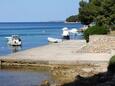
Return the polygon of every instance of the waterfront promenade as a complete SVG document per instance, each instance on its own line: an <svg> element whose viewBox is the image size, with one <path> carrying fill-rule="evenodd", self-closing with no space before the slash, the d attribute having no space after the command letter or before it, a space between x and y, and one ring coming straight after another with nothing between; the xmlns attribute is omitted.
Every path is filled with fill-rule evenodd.
<svg viewBox="0 0 115 86"><path fill-rule="evenodd" d="M96 62L94 63L99 62L108 62L111 57L111 53L77 53L77 51L78 51L83 47L87 45L85 42L85 40L71 40L67 41L63 41L62 43L58 43L46 45L41 47L34 48L19 52L5 56L1 56L0 58L2 61L6 61L23 62L39 63L44 64L76 64L80 62L82 63L87 62L89 63Z"/></svg>

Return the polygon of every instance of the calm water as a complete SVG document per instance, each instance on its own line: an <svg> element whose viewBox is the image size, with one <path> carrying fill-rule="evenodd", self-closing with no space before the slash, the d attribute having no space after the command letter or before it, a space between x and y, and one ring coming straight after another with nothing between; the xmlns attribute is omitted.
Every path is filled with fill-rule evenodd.
<svg viewBox="0 0 115 86"><path fill-rule="evenodd" d="M51 81L51 78L48 72L34 72L20 71L10 71L6 70L8 71L4 70L1 70L0 73L0 86L36 86L40 85L42 81L47 80Z"/></svg>
<svg viewBox="0 0 115 86"><path fill-rule="evenodd" d="M73 28L78 28L82 27L82 25L78 23L73 24L69 24L61 22L44 22L40 23L0 23L0 56L2 55L6 55L12 53L27 49L39 46L42 46L48 44L47 37L52 37L61 38L62 30L60 30L64 27ZM18 71L14 71L0 70L0 86L37 86L42 80L46 80L50 79L48 72L30 72ZM16 34L20 36L22 40L23 44L22 47L12 47L7 45L7 39L4 38L12 35L15 34ZM76 37L79 38L81 38L81 36Z"/></svg>
<svg viewBox="0 0 115 86"><path fill-rule="evenodd" d="M61 22L35 22L31 23L31 22L29 23L0 23L0 55L5 55L16 52L18 51L27 49L35 47L44 45L48 44L47 37L52 37L61 38L62 30L63 27L74 28L78 28L78 29L83 26L79 23L69 24ZM22 47L12 47L7 45L7 39L4 38L12 35L14 34L19 35L21 37L22 41L23 42Z"/></svg>

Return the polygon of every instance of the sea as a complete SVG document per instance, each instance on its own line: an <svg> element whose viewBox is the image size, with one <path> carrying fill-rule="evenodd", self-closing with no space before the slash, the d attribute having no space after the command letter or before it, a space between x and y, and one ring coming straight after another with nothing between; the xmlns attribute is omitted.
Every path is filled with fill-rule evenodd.
<svg viewBox="0 0 115 86"><path fill-rule="evenodd" d="M58 38L62 38L62 28L66 27L70 29L75 28L79 29L84 26L80 23L73 23L55 22L9 22L1 22L0 25L0 56L8 55L9 54L14 53L25 50L32 48L37 47L43 46L48 44L48 42L47 38L50 37ZM12 69L8 70L0 69L0 86L36 86L40 85L43 80L47 80L52 81L52 78L48 71L37 71L35 72L26 70L17 70L19 71ZM7 43L7 39L4 37L10 37L12 35L19 35L22 41L22 46L16 47L9 46ZM74 40L82 39L82 36L78 34Z"/></svg>
<svg viewBox="0 0 115 86"><path fill-rule="evenodd" d="M46 80L50 81L51 83L52 79L50 72L49 74L48 71L31 71L25 70L27 71L21 70L0 70L0 86L40 86L43 81Z"/></svg>
<svg viewBox="0 0 115 86"><path fill-rule="evenodd" d="M48 43L48 42L47 38L50 37L58 38L62 38L62 28L66 27L70 29L75 28L79 29L84 26L80 23L72 23L56 22L0 22L0 56L8 55L9 54L18 52L24 50L32 48L41 46L49 44ZM19 35L22 41L22 46L12 47L14 46L9 46L7 43L7 39L4 37L10 37L12 35ZM79 39L83 38L82 37L78 35L76 38L76 40Z"/></svg>

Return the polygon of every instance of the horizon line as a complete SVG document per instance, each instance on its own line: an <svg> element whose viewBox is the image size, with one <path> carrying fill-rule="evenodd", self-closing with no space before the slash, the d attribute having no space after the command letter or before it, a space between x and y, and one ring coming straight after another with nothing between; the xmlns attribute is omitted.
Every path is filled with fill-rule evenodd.
<svg viewBox="0 0 115 86"><path fill-rule="evenodd" d="M57 20L55 21L0 21L0 23L17 23L15 22L20 23L22 23L29 22L27 23L31 22L30 23L34 22L32 23L37 22L65 22L65 20Z"/></svg>

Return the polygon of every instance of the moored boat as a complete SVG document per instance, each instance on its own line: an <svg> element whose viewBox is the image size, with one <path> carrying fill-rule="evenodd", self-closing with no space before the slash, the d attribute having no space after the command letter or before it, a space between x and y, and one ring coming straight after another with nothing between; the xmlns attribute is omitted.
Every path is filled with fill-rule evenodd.
<svg viewBox="0 0 115 86"><path fill-rule="evenodd" d="M48 42L55 43L63 42L62 41L62 39L52 38L53 37L48 37Z"/></svg>
<svg viewBox="0 0 115 86"><path fill-rule="evenodd" d="M17 35L13 35L10 37L4 37L8 39L8 43L7 41L8 45L15 46L21 46L22 44L22 42L19 36Z"/></svg>

